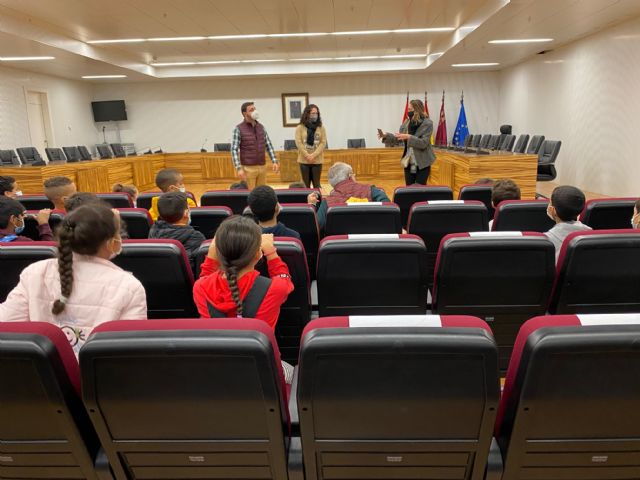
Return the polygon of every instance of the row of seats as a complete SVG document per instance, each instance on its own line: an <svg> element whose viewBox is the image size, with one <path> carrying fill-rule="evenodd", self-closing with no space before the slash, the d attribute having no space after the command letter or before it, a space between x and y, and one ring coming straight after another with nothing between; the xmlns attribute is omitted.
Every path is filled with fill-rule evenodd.
<svg viewBox="0 0 640 480"><path fill-rule="evenodd" d="M637 379L640 374L640 318L636 315L565 315L532 318L520 328L501 396L497 344L487 323L472 316L418 316L404 317L333 317L316 319L306 326L292 386L284 385L278 346L266 323L250 319L119 321L106 323L96 328L76 358L63 332L52 324L33 322L0 324L0 401L0 436L3 440L0 473L1 478L71 478L128 480L138 478L267 478L297 480L374 478L523 479L636 479L640 463L637 453L640 422L637 407L640 395Z"/></svg>
<svg viewBox="0 0 640 480"><path fill-rule="evenodd" d="M0 150L0 166L17 165L26 165L41 166L46 164L37 149L33 147L16 148L17 154L12 150ZM86 146L69 146L71 147L55 148L45 148L45 152L49 161L62 161L75 162L83 160L91 160L92 156Z"/></svg>
<svg viewBox="0 0 640 480"><path fill-rule="evenodd" d="M546 313L640 312L640 271L636 268L640 261L640 232L633 230L575 232L567 238L556 267L554 246L543 234L532 232L478 232L451 234L444 237L435 256L431 256L423 241L415 235L356 235L327 237L320 244L317 262L318 309L320 316L355 314L423 314L429 309L428 288L432 291L431 310L441 314L469 314L483 318L492 324L501 349L501 365L506 368L515 334L523 320ZM137 277L145 287L149 318L196 317L197 313L192 296L194 276L182 245L174 240L128 240L123 243L123 251L113 262ZM303 245L295 238L276 238L275 245L280 256L288 266L295 289L283 305L275 332L286 359L295 359L302 330L311 317L310 277ZM21 271L32 262L57 255L54 242L13 243L0 246L0 264L4 273L0 280L0 302L17 283ZM207 254L209 243L204 241L197 256L195 278L199 276L199 267ZM257 268L266 276L266 265L262 261Z"/></svg>
<svg viewBox="0 0 640 480"><path fill-rule="evenodd" d="M538 154L545 139L545 135L534 135L529 143L530 136L527 134L521 134L516 141L515 135L507 134L499 134L495 135L489 134L471 134L465 137L463 146L469 148L477 148L491 150L505 151L517 153L524 153L533 155Z"/></svg>

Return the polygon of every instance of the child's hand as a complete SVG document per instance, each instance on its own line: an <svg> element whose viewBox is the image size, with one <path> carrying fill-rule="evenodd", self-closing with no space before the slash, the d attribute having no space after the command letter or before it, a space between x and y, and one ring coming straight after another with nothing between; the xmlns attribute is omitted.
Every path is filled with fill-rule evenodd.
<svg viewBox="0 0 640 480"><path fill-rule="evenodd" d="M215 239L216 238L212 239L210 244L207 256L213 260L217 260L217 253L215 243Z"/></svg>
<svg viewBox="0 0 640 480"><path fill-rule="evenodd" d="M262 234L261 241L261 249L263 253L264 254L271 253L275 250L274 243L274 238L273 234Z"/></svg>

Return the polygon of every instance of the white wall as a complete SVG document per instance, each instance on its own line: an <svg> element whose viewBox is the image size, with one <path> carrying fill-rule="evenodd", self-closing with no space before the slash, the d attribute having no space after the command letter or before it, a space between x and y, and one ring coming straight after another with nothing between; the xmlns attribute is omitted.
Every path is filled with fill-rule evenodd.
<svg viewBox="0 0 640 480"><path fill-rule="evenodd" d="M515 133L544 134L547 139L562 140L562 146L557 163L558 181L564 184L572 184L589 191L614 196L640 196L640 156L640 17L606 30L501 72L500 81L499 123L513 123Z"/></svg>
<svg viewBox="0 0 640 480"><path fill-rule="evenodd" d="M424 99L424 91L428 90L429 108L436 129L443 88L447 93L445 104L449 139L453 136L458 116L460 91L464 88L465 106L469 127L472 132L497 132L498 72L478 73L430 74L420 73L366 74L333 76L191 80L117 84L98 84L94 90L94 100L111 100L124 99L127 107L128 121L118 123L122 142L134 142L138 150L148 147L160 146L166 151L197 151L208 137L207 147L211 152L214 143L230 143L233 128L241 121L240 106L245 100L254 100L261 114L261 121L266 127L276 149L282 149L285 139L293 139L294 129L282 127L281 93L308 92L310 102L319 105L331 148L346 147L346 139L365 137L367 146L381 145L376 137L376 128L396 132L403 114L407 89L412 97ZM108 141L116 141L116 125L109 125Z"/></svg>
<svg viewBox="0 0 640 480"><path fill-rule="evenodd" d="M0 66L0 149L13 149L19 147L31 146L27 113L25 90L41 90L47 92L53 128L54 141L53 148L72 145L81 145L94 146L98 137L91 110L92 88L89 84ZM39 152L45 158L45 152Z"/></svg>

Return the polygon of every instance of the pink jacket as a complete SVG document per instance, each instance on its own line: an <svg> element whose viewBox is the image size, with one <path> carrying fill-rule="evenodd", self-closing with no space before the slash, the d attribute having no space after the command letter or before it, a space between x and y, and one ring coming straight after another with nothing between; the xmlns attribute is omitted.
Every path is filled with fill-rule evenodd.
<svg viewBox="0 0 640 480"><path fill-rule="evenodd" d="M10 293L4 303L0 304L0 321L43 321L58 325L66 334L77 355L93 328L102 323L114 320L134 320L147 318L146 294L142 284L134 276L107 260L98 257L73 254L73 270L74 280L72 292L65 309L60 315L54 316L51 310L54 301L60 298L60 282L57 259L48 259L34 263L25 268L21 274L19 283Z"/></svg>

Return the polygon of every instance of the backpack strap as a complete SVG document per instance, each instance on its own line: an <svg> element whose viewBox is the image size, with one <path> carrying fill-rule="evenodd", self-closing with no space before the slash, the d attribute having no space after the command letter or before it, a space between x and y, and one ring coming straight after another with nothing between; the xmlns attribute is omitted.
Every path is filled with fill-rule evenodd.
<svg viewBox="0 0 640 480"><path fill-rule="evenodd" d="M258 275L255 280L254 283L243 301L243 317L248 318L254 318L262 303L272 282L271 279ZM216 308L209 302L207 302L207 308L211 318L225 318L228 316Z"/></svg>

